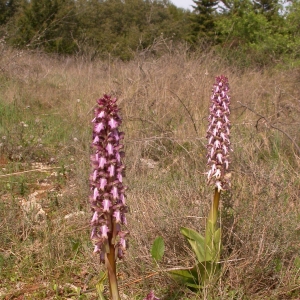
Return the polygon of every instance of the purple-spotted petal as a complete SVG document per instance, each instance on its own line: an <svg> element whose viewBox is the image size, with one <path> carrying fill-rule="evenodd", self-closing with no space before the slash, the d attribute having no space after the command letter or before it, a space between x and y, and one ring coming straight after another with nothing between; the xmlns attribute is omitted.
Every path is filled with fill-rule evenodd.
<svg viewBox="0 0 300 300"><path fill-rule="evenodd" d="M104 199L102 203L103 207L103 212L109 212L110 210L111 205L112 207L111 201L107 199Z"/></svg>
<svg viewBox="0 0 300 300"><path fill-rule="evenodd" d="M99 166L98 164L99 168L103 169L106 163L106 158L101 156L98 161L99 161Z"/></svg>
<svg viewBox="0 0 300 300"><path fill-rule="evenodd" d="M105 112L103 110L96 116L99 118L103 118L105 116Z"/></svg>
<svg viewBox="0 0 300 300"><path fill-rule="evenodd" d="M107 179L105 178L101 178L100 180L100 184L99 189L103 191L104 191L107 184Z"/></svg>
<svg viewBox="0 0 300 300"><path fill-rule="evenodd" d="M115 156L117 161L120 162L121 161L121 157L119 151L116 151Z"/></svg>
<svg viewBox="0 0 300 300"><path fill-rule="evenodd" d="M95 132L98 133L99 133L105 128L103 123L101 122L102 123L98 123L95 127Z"/></svg>
<svg viewBox="0 0 300 300"><path fill-rule="evenodd" d="M96 229L95 226L92 230L91 235L91 239L94 240L98 239L97 232L96 234Z"/></svg>
<svg viewBox="0 0 300 300"><path fill-rule="evenodd" d="M122 211L121 216L121 222L123 225L127 225L127 220L125 215Z"/></svg>
<svg viewBox="0 0 300 300"><path fill-rule="evenodd" d="M125 238L120 238L120 246L122 250L126 250L126 242Z"/></svg>
<svg viewBox="0 0 300 300"><path fill-rule="evenodd" d="M111 129L115 129L118 125L118 122L112 118L111 117L108 123L111 128Z"/></svg>
<svg viewBox="0 0 300 300"><path fill-rule="evenodd" d="M146 296L147 297L142 300L161 300L154 295L154 291L152 291Z"/></svg>
<svg viewBox="0 0 300 300"><path fill-rule="evenodd" d="M123 205L125 205L125 197L123 193L122 192L119 196L119 198Z"/></svg>
<svg viewBox="0 0 300 300"><path fill-rule="evenodd" d="M113 165L111 165L108 167L109 177L113 177L115 174L115 166Z"/></svg>
<svg viewBox="0 0 300 300"><path fill-rule="evenodd" d="M115 210L113 215L115 219L116 223L121 223L121 214L119 210Z"/></svg>
<svg viewBox="0 0 300 300"><path fill-rule="evenodd" d="M99 197L99 192L97 188L94 188L93 197L94 200L97 200L98 195Z"/></svg>
<svg viewBox="0 0 300 300"><path fill-rule="evenodd" d="M92 218L91 222L94 223L98 221L98 215L97 211L95 211Z"/></svg>
<svg viewBox="0 0 300 300"><path fill-rule="evenodd" d="M220 164L223 164L223 155L221 153L217 153L216 156L217 159Z"/></svg>
<svg viewBox="0 0 300 300"><path fill-rule="evenodd" d="M105 239L108 239L108 234L109 230L107 225L102 225L101 228L101 237Z"/></svg>
<svg viewBox="0 0 300 300"><path fill-rule="evenodd" d="M99 137L97 136L96 135L93 141L93 144L97 144L99 141Z"/></svg>
<svg viewBox="0 0 300 300"><path fill-rule="evenodd" d="M113 186L111 192L112 195L114 200L116 200L118 197L118 188L115 186Z"/></svg>
<svg viewBox="0 0 300 300"><path fill-rule="evenodd" d="M97 170L94 170L92 180L95 181L96 181L98 173Z"/></svg>
<svg viewBox="0 0 300 300"><path fill-rule="evenodd" d="M109 155L113 155L114 151L113 152L114 148L113 145L110 143L108 143L106 147L106 149Z"/></svg>
<svg viewBox="0 0 300 300"><path fill-rule="evenodd" d="M117 179L120 180L118 181L122 183L123 179L123 177L121 173L119 173L121 172L117 173Z"/></svg>
<svg viewBox="0 0 300 300"><path fill-rule="evenodd" d="M94 251L92 252L97 253L101 251L101 249L97 243L94 248Z"/></svg>

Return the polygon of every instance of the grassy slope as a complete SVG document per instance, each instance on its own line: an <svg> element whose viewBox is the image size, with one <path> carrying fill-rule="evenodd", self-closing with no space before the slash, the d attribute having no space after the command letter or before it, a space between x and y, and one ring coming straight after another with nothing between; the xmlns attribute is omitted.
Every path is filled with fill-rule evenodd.
<svg viewBox="0 0 300 300"><path fill-rule="evenodd" d="M0 63L0 264L0 298L37 299L96 299L94 288L100 268L97 258L93 256L89 233L88 179L90 170L89 160L92 110L96 99L106 92L118 96L122 111L126 153L126 183L129 187L127 197L131 212L128 217L128 226L131 233L130 246L125 261L119 263L121 293L124 299L142 299L150 289L155 288L156 294L166 299L300 299L299 278L300 259L299 246L299 154L300 133L299 82L300 74L298 70L248 70L243 73L236 68L228 67L218 58L207 56L188 57L184 51L156 58L138 56L131 62L88 62L83 59L67 58L56 59L37 53L17 52L1 48ZM232 102L232 191L223 197L221 221L223 225L223 275L216 287L208 286L198 295L191 293L168 278L165 269L189 264L193 262L192 254L179 232L180 226L188 226L203 232L212 189L205 185L206 162L205 135L210 92L214 77L222 74L230 78ZM148 253L152 242L159 234L165 239L166 251L163 261L156 267ZM29 211L25 212L21 202L36 200ZM38 218L34 217L40 208L46 213ZM82 213L65 218L69 213Z"/></svg>

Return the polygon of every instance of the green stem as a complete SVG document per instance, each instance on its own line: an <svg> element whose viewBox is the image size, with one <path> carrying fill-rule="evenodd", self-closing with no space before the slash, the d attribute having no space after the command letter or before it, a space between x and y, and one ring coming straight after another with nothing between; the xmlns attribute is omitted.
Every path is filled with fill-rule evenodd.
<svg viewBox="0 0 300 300"><path fill-rule="evenodd" d="M116 272L116 267L115 250L114 239L115 241L114 235L115 237L115 223L116 222L112 221L112 232L109 236L109 252L107 255L106 265L108 272L109 286L110 290L111 300L120 300L117 281Z"/></svg>
<svg viewBox="0 0 300 300"><path fill-rule="evenodd" d="M219 190L216 188L215 189L214 197L213 199L211 209L209 214L208 221L209 219L214 226L215 226L217 222L218 213L219 207L220 197L221 191L217 191Z"/></svg>
<svg viewBox="0 0 300 300"><path fill-rule="evenodd" d="M221 229L217 227L217 223L219 207L220 197L220 192L216 187L211 207L208 217L206 227L205 238L206 246L206 250L209 255L207 256L211 257L211 260L215 262L219 260L220 251L221 243Z"/></svg>

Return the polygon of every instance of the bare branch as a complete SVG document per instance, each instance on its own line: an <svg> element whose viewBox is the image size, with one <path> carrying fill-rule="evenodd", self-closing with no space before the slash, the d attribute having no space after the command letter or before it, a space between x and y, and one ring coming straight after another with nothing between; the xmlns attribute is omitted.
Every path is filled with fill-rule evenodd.
<svg viewBox="0 0 300 300"><path fill-rule="evenodd" d="M243 104L239 101L237 102L243 107L247 109L255 114L260 117L257 121L256 124L256 128L258 127L258 123L261 119L265 120L266 124L271 128L275 129L284 134L292 143L297 150L300 155L300 148L293 138L286 132L283 130L275 126L271 123L269 121L266 117L258 113L251 108L244 104Z"/></svg>
<svg viewBox="0 0 300 300"><path fill-rule="evenodd" d="M171 90L168 90L174 95L175 95L180 102L187 112L193 124L196 134L198 135L198 133L196 125L192 115L191 114L189 110L184 103L176 93Z"/></svg>

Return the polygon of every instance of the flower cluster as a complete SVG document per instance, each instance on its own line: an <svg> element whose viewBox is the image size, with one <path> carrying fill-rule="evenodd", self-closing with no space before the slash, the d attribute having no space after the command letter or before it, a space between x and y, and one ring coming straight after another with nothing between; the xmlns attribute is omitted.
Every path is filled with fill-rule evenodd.
<svg viewBox="0 0 300 300"><path fill-rule="evenodd" d="M92 229L91 238L94 242L95 246L94 253L100 253L100 261L105 263L105 256L109 251L109 246L114 245L118 258L123 258L126 247L126 242L125 237L129 232L121 230L121 225L126 225L126 219L125 214L127 211L127 207L125 203L125 188L123 184L123 179L124 167L122 160L124 153L122 150L123 146L120 142L124 137L124 132L119 132L118 128L121 124L121 119L119 113L119 109L116 103L117 99L105 94L101 99L97 100L98 105L95 109L95 116L93 120L93 138L92 145L95 150L91 157L91 161L93 169L90 179L90 185L91 191L90 202L93 213L91 223Z"/></svg>
<svg viewBox="0 0 300 300"><path fill-rule="evenodd" d="M230 123L229 119L230 109L229 110L230 102L230 96L228 95L229 87L228 79L224 75L216 77L216 81L213 86L211 99L210 114L208 119L209 123L207 134L208 143L207 148L208 153L207 156L210 169L207 174L208 176L208 182L215 185L219 190L217 191L226 190L230 187L229 158L229 152L231 151L230 140Z"/></svg>
<svg viewBox="0 0 300 300"><path fill-rule="evenodd" d="M152 291L146 296L147 297L143 299L146 300L161 300L154 295L154 291Z"/></svg>

